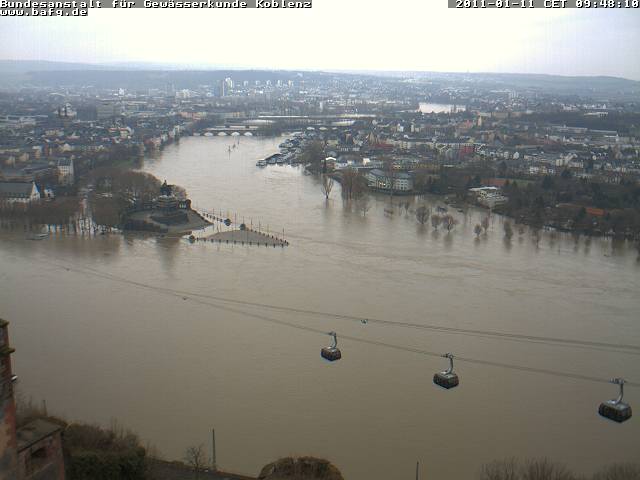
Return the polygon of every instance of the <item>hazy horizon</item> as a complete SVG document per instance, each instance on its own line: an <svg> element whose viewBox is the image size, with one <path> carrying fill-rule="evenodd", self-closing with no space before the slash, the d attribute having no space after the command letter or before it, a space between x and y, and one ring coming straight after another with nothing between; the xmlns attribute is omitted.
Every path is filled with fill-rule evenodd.
<svg viewBox="0 0 640 480"><path fill-rule="evenodd" d="M436 74L440 75L453 74L459 75L463 74L478 75L535 75L574 78L605 77L640 82L640 79L634 79L617 75L583 74L578 75L511 71L462 71L387 69L343 69L321 68L291 68L265 67L253 65L229 65L165 63L140 61L112 62L80 62L49 60L44 59L0 58L0 62L26 62L73 65L92 67L101 67L111 71L117 71L120 66L123 70L140 71L223 71L227 70L248 71L285 71L318 72L348 74L379 75L390 74Z"/></svg>
<svg viewBox="0 0 640 480"><path fill-rule="evenodd" d="M640 44L640 9L589 10L565 9L518 9L456 10L442 5L395 2L393 10L387 4L373 4L360 0L347 3L337 0L323 0L307 10L280 9L214 10L91 9L88 17L77 18L7 17L0 19L0 57L9 60L53 61L100 64L115 63L141 63L182 65L186 69L205 64L218 68L340 71L498 73L542 74L572 76L609 76L640 80L640 61L631 46Z"/></svg>

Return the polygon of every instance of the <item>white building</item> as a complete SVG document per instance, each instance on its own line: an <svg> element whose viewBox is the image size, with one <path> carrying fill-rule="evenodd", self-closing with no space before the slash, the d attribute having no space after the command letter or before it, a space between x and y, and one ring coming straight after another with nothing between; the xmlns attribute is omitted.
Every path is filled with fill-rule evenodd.
<svg viewBox="0 0 640 480"><path fill-rule="evenodd" d="M72 159L62 158L57 161L58 179L59 183L66 185L73 184L74 180L74 164Z"/></svg>
<svg viewBox="0 0 640 480"><path fill-rule="evenodd" d="M392 187L394 191L409 191L413 189L413 179L409 174L401 172L398 173L394 172L391 176L379 169L373 169L366 174L369 187L384 190L390 190Z"/></svg>
<svg viewBox="0 0 640 480"><path fill-rule="evenodd" d="M508 201L508 198L501 194L499 188L490 186L488 187L482 187L472 188L468 190L475 195L478 202L482 205L489 208L493 208L497 205L505 203Z"/></svg>

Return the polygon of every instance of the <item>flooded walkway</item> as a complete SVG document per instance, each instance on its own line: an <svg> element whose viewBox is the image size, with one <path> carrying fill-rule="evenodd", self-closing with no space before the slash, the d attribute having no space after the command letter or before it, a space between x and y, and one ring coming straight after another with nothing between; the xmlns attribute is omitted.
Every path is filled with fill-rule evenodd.
<svg viewBox="0 0 640 480"><path fill-rule="evenodd" d="M278 237L253 230L246 229L244 230L234 230L216 233L206 237L194 238L194 241L202 241L239 244L244 245L266 246L281 247L288 246L289 242Z"/></svg>

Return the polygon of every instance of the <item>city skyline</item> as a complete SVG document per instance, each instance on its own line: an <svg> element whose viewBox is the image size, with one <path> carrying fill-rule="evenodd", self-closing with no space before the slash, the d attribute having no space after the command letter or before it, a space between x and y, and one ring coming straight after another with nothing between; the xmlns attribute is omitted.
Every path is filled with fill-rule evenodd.
<svg viewBox="0 0 640 480"><path fill-rule="evenodd" d="M146 63L171 65L180 68L249 68L348 71L413 71L521 73L577 76L602 75L640 80L640 63L630 46L640 43L640 10L581 11L576 9L547 10L493 9L457 10L431 4L396 3L394 8L357 1L346 4L333 0L326 0L309 10L170 10L133 9L129 11L114 9L92 9L84 18L5 18L0 21L0 58L14 60L42 60L85 63Z"/></svg>

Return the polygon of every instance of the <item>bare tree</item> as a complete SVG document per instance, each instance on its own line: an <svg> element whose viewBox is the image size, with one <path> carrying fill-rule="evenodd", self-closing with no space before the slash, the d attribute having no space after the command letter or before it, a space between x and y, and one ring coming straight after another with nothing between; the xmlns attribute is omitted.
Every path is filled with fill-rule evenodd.
<svg viewBox="0 0 640 480"><path fill-rule="evenodd" d="M364 194L367 189L366 180L356 169L350 168L342 170L342 195L347 199L357 198Z"/></svg>
<svg viewBox="0 0 640 480"><path fill-rule="evenodd" d="M442 222L445 227L447 231L451 231L458 222L452 215L448 214L442 217Z"/></svg>
<svg viewBox="0 0 640 480"><path fill-rule="evenodd" d="M191 446L186 449L184 459L187 464L194 470L196 480L200 477L200 473L204 471L207 464L206 456L203 444L200 444L196 446Z"/></svg>
<svg viewBox="0 0 640 480"><path fill-rule="evenodd" d="M606 467L596 473L592 478L592 480L640 480L640 464L624 463L622 464L614 464Z"/></svg>
<svg viewBox="0 0 640 480"><path fill-rule="evenodd" d="M429 210L426 206L422 205L421 206L417 208L415 213L417 221L421 224L424 225L428 220L430 214Z"/></svg>
<svg viewBox="0 0 640 480"><path fill-rule="evenodd" d="M90 203L93 219L97 225L108 228L116 227L120 225L127 204L118 197L104 197L92 195Z"/></svg>
<svg viewBox="0 0 640 480"><path fill-rule="evenodd" d="M545 458L540 459L535 459L527 461L521 469L521 474L520 478L523 480L575 480L576 477L563 465L553 462Z"/></svg>
<svg viewBox="0 0 640 480"><path fill-rule="evenodd" d="M510 239L512 238L514 233L513 230L511 223L512 222L506 221L505 221L503 226L504 230L505 237L506 239Z"/></svg>
<svg viewBox="0 0 640 480"><path fill-rule="evenodd" d="M532 239L537 248L538 247L541 239L541 232L540 228L534 225L532 225L531 230Z"/></svg>
<svg viewBox="0 0 640 480"><path fill-rule="evenodd" d="M341 178L342 194L344 198L348 199L352 199L354 184L356 183L357 171L350 167L345 169L341 173Z"/></svg>
<svg viewBox="0 0 640 480"><path fill-rule="evenodd" d="M485 235L486 234L490 224L490 220L488 215L487 217L484 217L481 222L481 226L484 230Z"/></svg>
<svg viewBox="0 0 640 480"><path fill-rule="evenodd" d="M517 461L513 458L510 459L502 460L492 462L483 466L480 471L479 480L519 480L519 475Z"/></svg>
<svg viewBox="0 0 640 480"><path fill-rule="evenodd" d="M436 214L431 216L431 223L434 229L437 230L442 221L442 217L439 215Z"/></svg>
<svg viewBox="0 0 640 480"><path fill-rule="evenodd" d="M361 196L357 199L356 203L358 210L362 212L364 217L370 208L369 197L367 194Z"/></svg>
<svg viewBox="0 0 640 480"><path fill-rule="evenodd" d="M481 480L577 480L577 477L564 466L553 462L545 458L528 460L524 463L519 463L515 458L491 462L483 466L478 477ZM607 476L596 480L610 480ZM620 477L620 480L624 479L627 480L627 477ZM636 480L632 476L629 480Z"/></svg>
<svg viewBox="0 0 640 480"><path fill-rule="evenodd" d="M96 169L89 175L88 180L96 185L98 191L109 192L124 198L127 197L139 201L149 201L157 196L161 183L157 178L148 173L129 170L125 170L117 168L104 167ZM179 194L186 196L184 189L180 189Z"/></svg>
<svg viewBox="0 0 640 480"><path fill-rule="evenodd" d="M326 200L328 200L331 192L334 185L334 181L331 177L327 175L323 175L321 188L322 192L325 196Z"/></svg>
<svg viewBox="0 0 640 480"><path fill-rule="evenodd" d="M481 225L480 224L476 224L474 228L474 232L476 236L477 239L482 232L482 230L483 230Z"/></svg>
<svg viewBox="0 0 640 480"><path fill-rule="evenodd" d="M368 192L367 180L359 171L354 180L352 191L352 198L357 199L364 195Z"/></svg>

